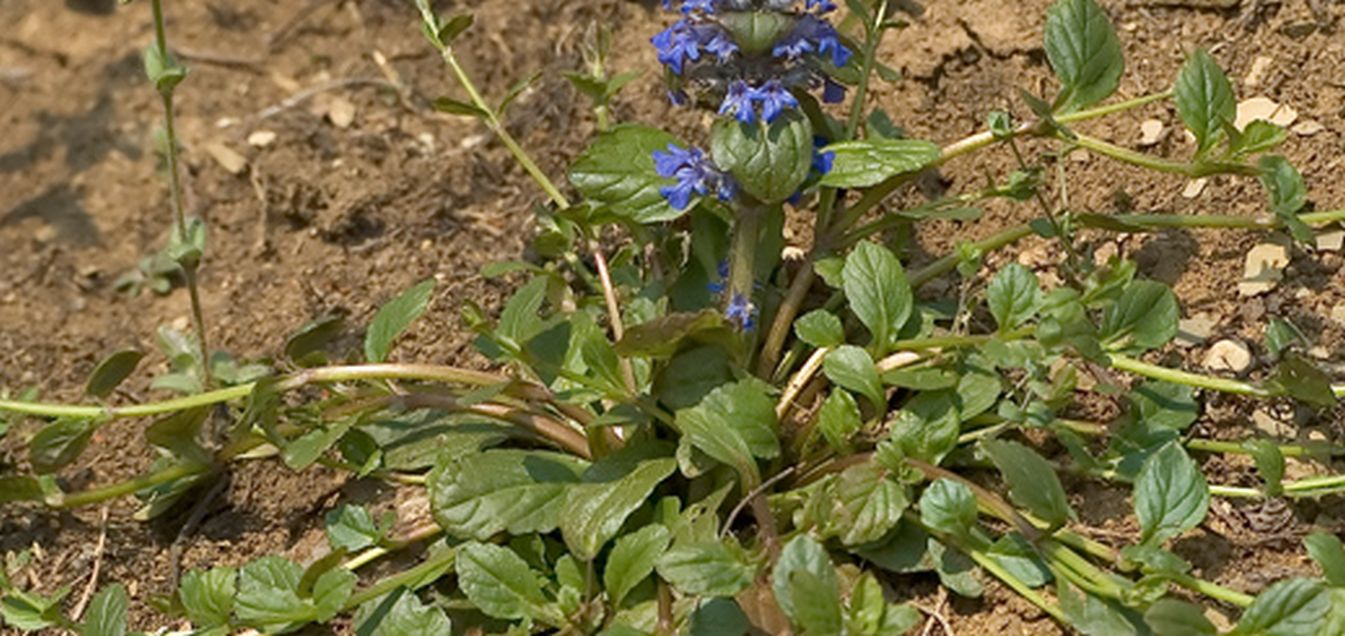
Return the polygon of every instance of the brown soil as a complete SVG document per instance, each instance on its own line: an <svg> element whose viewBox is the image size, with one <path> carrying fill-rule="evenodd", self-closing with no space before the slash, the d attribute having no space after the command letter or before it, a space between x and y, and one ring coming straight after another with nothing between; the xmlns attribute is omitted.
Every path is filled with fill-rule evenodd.
<svg viewBox="0 0 1345 636"><path fill-rule="evenodd" d="M392 294L427 276L440 280L433 307L395 353L400 359L479 365L456 313L467 299L492 307L508 286L476 276L481 264L522 255L539 192L476 122L429 113L426 98L454 92L439 61L419 37L410 4L399 0L318 3L312 14L295 14L303 3L243 1L169 3L172 39L195 57L178 103L190 210L208 220L212 238L201 284L214 347L251 360L274 356L288 333L322 314L340 313L359 326ZM151 144L159 103L142 79L138 51L151 37L147 6L114 7L113 0L10 0L0 5L0 127L0 388L41 387L46 399L78 401L87 375L102 355L127 346L152 351L158 326L187 324L186 292L128 298L114 292L111 282L167 240L170 213ZM1320 0L1244 1L1245 10L1204 11L1198 2L1104 1L1121 29L1129 67L1120 94L1129 98L1168 87L1189 47L1206 46L1228 69L1243 97L1265 94L1325 127L1314 136L1291 135L1284 151L1306 176L1314 201L1323 208L1345 205L1340 150L1345 132L1345 39L1332 29L1345 7ZM594 22L617 26L616 66L647 71L620 99L615 114L626 121L670 122L646 39L663 19L654 2L563 0L504 3L473 1L479 19L462 50L468 70L492 96L537 70L543 77L512 109L510 124L548 173L558 178L594 130L584 104L558 73L578 66L583 33ZM980 129L990 109L1021 110L1014 91L1050 86L1038 35L1048 0L931 2L883 52L905 79L879 88L875 99L914 136L948 142ZM1218 323L1214 335L1258 342L1267 316L1289 316L1339 360L1345 324L1327 318L1345 299L1341 253L1297 253L1287 282L1268 295L1246 301L1234 293L1244 254L1259 238L1248 233L1176 232L1104 242L1141 262L1145 274L1175 284L1187 316L1205 312ZM132 502L115 502L103 524L98 509L59 514L10 505L0 512L0 552L31 548L38 557L25 581L47 591L66 584L81 590L95 559L101 560L101 580L126 582L135 601L138 627L152 627L146 599L165 590L169 549L183 517L147 525L131 521ZM264 461L240 468L182 555L184 567L236 563L303 544L339 495L358 495L341 475L316 469L297 475ZM1293 506L1277 531L1291 540L1261 542L1246 507L1231 507L1178 547L1206 577L1247 592L1310 567L1293 537L1315 526L1336 529L1342 516L1337 500ZM1265 201L1253 182L1215 179L1196 199L1181 196L1187 184L1093 158L1064 158L1073 205L1078 209L1260 214ZM992 584L985 600L939 603L923 582L911 592L945 614L957 633L1054 634L1060 630L1032 606ZM62 474L71 487L107 483L143 470L152 460L133 421L104 428L82 460ZM924 225L917 261L1037 215L1029 206L993 205L980 223ZM1081 482L1074 490L1086 525L1103 541L1121 543L1133 530L1124 493ZM993 150L956 163L943 172L943 188L970 188L1015 166L1008 154ZM1133 146L1144 118L1178 122L1170 106L1156 105L1085 127L1097 135ZM1251 404L1215 398L1200 426L1221 439L1252 431ZM367 83L326 91L286 109L274 109L302 89L350 78L386 81L373 55L381 53L406 89L405 99ZM219 142L246 156L250 168L242 175L227 173L205 148ZM1248 466L1210 462L1211 482L1243 485L1255 478ZM1297 422L1292 434L1341 436L1338 413ZM1043 245L1029 242L1019 251L992 256L992 266L1016 257L1040 267L1053 259ZM336 98L356 105L354 124L340 129L324 116ZM22 426L9 434L4 461L22 463ZM1171 350L1170 362L1198 366L1204 349ZM1183 157L1190 145L1173 133L1156 150ZM142 379L129 384L119 401L153 398ZM1243 81L1258 56L1272 60L1254 88ZM257 149L245 140L257 130L275 133L273 144ZM683 117L680 132L693 134L699 123ZM154 356L139 376L166 364ZM93 546L105 531L107 545L99 556ZM1302 465L1296 475L1324 468Z"/></svg>

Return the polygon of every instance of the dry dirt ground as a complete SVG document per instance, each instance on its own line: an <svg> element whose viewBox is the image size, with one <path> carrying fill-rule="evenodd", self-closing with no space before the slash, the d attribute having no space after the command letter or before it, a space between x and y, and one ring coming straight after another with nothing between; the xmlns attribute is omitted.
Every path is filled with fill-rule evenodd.
<svg viewBox="0 0 1345 636"><path fill-rule="evenodd" d="M201 283L214 347L251 360L275 356L288 333L316 317L337 312L362 325L380 303L418 279L440 280L433 307L396 352L403 359L478 366L456 312L467 298L491 307L508 287L476 276L481 264L522 254L539 194L493 139L475 122L431 114L427 99L453 90L438 59L421 40L408 2L393 0L299 1L168 2L171 36L193 70L178 101L189 209L208 221L212 237ZM116 6L114 0L5 0L0 9L0 267L0 388L41 387L45 399L79 400L84 379L103 354L128 346L152 351L157 327L187 324L187 294L123 296L111 284L167 240L169 211L151 140L159 112L156 97L143 82L138 52L152 38L147 5ZM1260 94L1295 108L1307 134L1291 134L1284 151L1306 176L1313 202L1322 209L1345 206L1345 36L1337 28L1345 7L1332 0L1102 0L1121 29L1128 65L1120 96L1133 97L1169 87L1186 51L1203 45L1225 65L1243 98ZM447 4L476 9L479 21L461 48L469 71L494 96L535 71L543 78L515 105L510 124L547 172L559 178L594 130L585 106L558 73L579 67L583 34L595 22L614 26L616 67L646 69L614 108L618 119L657 122L679 120L665 104L646 39L665 18L652 1L548 0L511 3L476 1ZM874 98L912 135L945 143L977 131L991 109L1023 110L1010 96L1050 86L1039 34L1047 1L928 0L905 3L911 23L882 53L904 78L879 88ZM1213 324L1213 336L1258 342L1267 316L1289 316L1315 339L1331 364L1341 364L1345 294L1341 252L1296 252L1286 281L1270 294L1248 300L1234 294L1245 253L1260 237L1244 233L1177 232L1099 242L1096 249L1136 257L1147 275L1175 284L1187 317L1204 314ZM131 521L132 502L116 502L107 509L58 514L13 505L0 510L0 551L30 549L38 557L25 576L41 589L83 585L95 560L103 581L124 581L132 592L138 627L152 627L144 601L164 588L181 516L146 525ZM238 469L182 555L184 567L234 563L303 546L339 496L376 496L323 469L292 475L267 462ZM1295 538L1311 527L1340 529L1340 500L1282 506L1220 506L1208 524L1179 547L1204 576L1252 592L1275 579L1310 568ZM1063 158L1074 208L1103 213L1117 210L1258 214L1266 207L1254 182L1215 179L1194 197L1188 183L1090 158ZM984 600L941 600L930 579L899 579L900 592L943 614L957 633L1056 634L1059 628L1030 606L992 584ZM134 422L122 422L102 430L85 456L63 474L71 488L107 483L143 470L151 459ZM918 232L917 261L1036 215L1031 208L993 204L979 223L930 225ZM1089 531L1109 542L1130 533L1125 494L1082 482L1073 488ZM932 187L969 188L1014 166L1006 154L993 150L949 166ZM1143 119L1178 124L1171 106L1157 105L1086 127L1093 134L1135 147ZM1256 428L1251 404L1215 399L1200 426L1214 437L1233 437ZM1341 436L1340 412L1295 420L1280 434ZM1254 484L1248 465L1210 460L1205 467L1216 483ZM1017 251L992 258L1046 266L1053 255L1030 241ZM244 155L246 170L231 174L211 153L212 143ZM1 461L22 465L25 426L10 432ZM1179 132L1171 132L1152 150L1181 157L1191 149ZM1170 364L1199 365L1203 346L1169 351ZM130 383L119 401L154 398L142 380ZM683 116L677 132L694 135L702 122ZM275 137L262 148L247 142L258 131ZM162 370L165 360L153 357L141 375ZM1296 476L1331 467L1294 465ZM309 88L336 86L300 100Z"/></svg>

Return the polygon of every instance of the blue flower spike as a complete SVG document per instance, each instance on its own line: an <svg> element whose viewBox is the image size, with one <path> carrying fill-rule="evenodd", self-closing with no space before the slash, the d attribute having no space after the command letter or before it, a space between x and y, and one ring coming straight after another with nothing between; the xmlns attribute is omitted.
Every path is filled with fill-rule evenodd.
<svg viewBox="0 0 1345 636"><path fill-rule="evenodd" d="M773 122L788 110L800 108L795 94L820 89L823 102L838 103L845 99L845 88L831 76L836 67L846 66L854 55L826 16L838 8L833 0L663 0L663 8L680 14L682 18L653 38L660 62L676 77L679 90L684 86L701 97L695 100L674 92L674 104L719 102L719 114L733 117L741 123ZM762 53L745 53L728 17L738 12L775 12L788 17L780 34ZM754 42L748 50L761 51L761 44Z"/></svg>

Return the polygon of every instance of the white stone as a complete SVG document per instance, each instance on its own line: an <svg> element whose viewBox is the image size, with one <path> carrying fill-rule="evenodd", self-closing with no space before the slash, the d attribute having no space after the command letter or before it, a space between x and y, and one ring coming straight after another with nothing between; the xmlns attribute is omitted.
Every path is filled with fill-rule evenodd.
<svg viewBox="0 0 1345 636"><path fill-rule="evenodd" d="M1226 371L1234 373L1241 373L1250 368L1252 361L1252 355L1250 349L1240 341L1229 339L1216 342L1209 350L1204 358L1203 365L1208 369L1214 371Z"/></svg>
<svg viewBox="0 0 1345 636"><path fill-rule="evenodd" d="M1199 178L1191 181L1187 184L1182 193L1183 198L1194 199L1199 197L1205 189L1208 183L1208 178Z"/></svg>
<svg viewBox="0 0 1345 636"><path fill-rule="evenodd" d="M1141 123L1141 133L1140 146L1145 147L1156 145L1163 139L1165 131L1165 126L1160 120L1154 119L1150 119Z"/></svg>
<svg viewBox="0 0 1345 636"><path fill-rule="evenodd" d="M1305 120L1292 127L1291 131L1296 134L1301 136L1308 137L1321 133L1325 130L1325 126L1319 122L1314 120Z"/></svg>
<svg viewBox="0 0 1345 636"><path fill-rule="evenodd" d="M1265 120L1269 122L1286 128L1292 125L1298 118L1298 114L1293 108L1278 103L1266 97L1255 97L1241 102L1237 105L1237 113L1234 125L1239 130L1243 130L1251 122L1257 120Z"/></svg>
<svg viewBox="0 0 1345 636"><path fill-rule="evenodd" d="M1256 296L1273 290L1284 277L1284 270L1290 262L1290 254L1287 246L1276 243L1262 243L1252 248L1246 256L1244 277L1239 283L1238 290L1240 295L1246 297Z"/></svg>
<svg viewBox="0 0 1345 636"><path fill-rule="evenodd" d="M1345 326L1345 303L1340 303L1333 307L1330 314L1331 319L1340 325Z"/></svg>
<svg viewBox="0 0 1345 636"><path fill-rule="evenodd" d="M356 114L356 106L348 100L340 97L332 98L327 113L327 117L332 124L338 128L343 129L349 128L354 121Z"/></svg>
<svg viewBox="0 0 1345 636"><path fill-rule="evenodd" d="M247 142L251 145L258 148L264 148L272 144L277 138L277 133L267 130L258 130L249 135Z"/></svg>
<svg viewBox="0 0 1345 636"><path fill-rule="evenodd" d="M1316 245L1319 250L1326 251L1340 251L1345 244L1345 230L1338 230L1320 234L1316 236Z"/></svg>

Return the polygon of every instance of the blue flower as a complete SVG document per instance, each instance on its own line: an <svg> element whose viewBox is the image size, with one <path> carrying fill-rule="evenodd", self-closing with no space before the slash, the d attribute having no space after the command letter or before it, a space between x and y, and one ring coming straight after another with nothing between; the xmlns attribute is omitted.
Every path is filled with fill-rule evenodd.
<svg viewBox="0 0 1345 636"><path fill-rule="evenodd" d="M828 13L837 9L837 6L829 0L806 0L806 9L810 11L816 9L818 13L823 14Z"/></svg>
<svg viewBox="0 0 1345 636"><path fill-rule="evenodd" d="M830 54L832 63L839 68L845 66L852 56L852 52L841 43L839 34L829 22L810 14L803 16L790 34L777 44L772 53L777 57L795 59L807 53L816 53L820 55Z"/></svg>
<svg viewBox="0 0 1345 636"><path fill-rule="evenodd" d="M785 110L799 108L799 103L790 91L778 80L773 79L768 81L760 88L755 91L754 100L762 104L762 119L768 123L774 122Z"/></svg>
<svg viewBox="0 0 1345 636"><path fill-rule="evenodd" d="M725 317L745 332L753 330L755 326L755 320L756 308L747 297L740 293L735 293L731 299L725 311Z"/></svg>
<svg viewBox="0 0 1345 636"><path fill-rule="evenodd" d="M722 115L733 114L738 121L748 124L755 122L756 116L754 105L757 94L756 90L742 80L734 80L729 84L725 98L718 112Z"/></svg>
<svg viewBox="0 0 1345 636"><path fill-rule="evenodd" d="M829 173L833 168L836 155L835 151L827 152L821 152L821 149L828 145L828 140L822 137L815 136L813 142L812 170L818 174L823 176Z"/></svg>
<svg viewBox="0 0 1345 636"><path fill-rule="evenodd" d="M670 68L675 75L681 75L684 70L684 64L688 61L694 62L700 58L700 39L695 29L685 20L679 20L667 29L654 36L651 40L657 50L657 57L659 62Z"/></svg>
<svg viewBox="0 0 1345 636"><path fill-rule="evenodd" d="M667 97L672 105L681 107L690 104L690 97L684 90L678 89L667 91Z"/></svg>
<svg viewBox="0 0 1345 636"><path fill-rule="evenodd" d="M713 192L725 201L735 195L736 189L732 181L715 167L699 148L682 149L674 144L668 144L668 152L656 151L652 154L657 174L663 178L676 180L675 184L661 188L660 193L676 210L686 210L694 196L706 196Z"/></svg>
<svg viewBox="0 0 1345 636"><path fill-rule="evenodd" d="M824 103L833 104L840 103L844 101L846 93L846 88L829 77L824 77L823 82L823 99Z"/></svg>
<svg viewBox="0 0 1345 636"><path fill-rule="evenodd" d="M698 29L702 41L702 45L705 51L715 55L721 63L727 63L739 50L739 46L724 29L716 25L702 25Z"/></svg>

